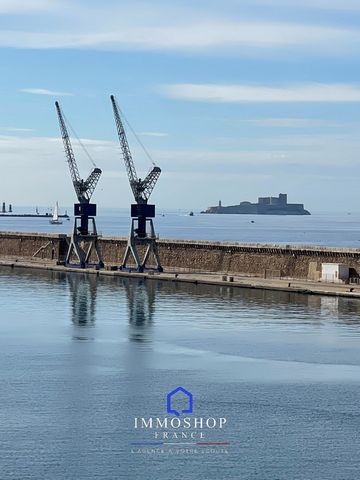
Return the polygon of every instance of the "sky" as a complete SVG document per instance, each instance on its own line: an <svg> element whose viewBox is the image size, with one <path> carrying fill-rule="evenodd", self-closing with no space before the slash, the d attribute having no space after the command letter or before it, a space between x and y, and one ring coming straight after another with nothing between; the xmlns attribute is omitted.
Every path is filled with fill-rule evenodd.
<svg viewBox="0 0 360 480"><path fill-rule="evenodd" d="M236 204L243 200L256 201L257 197L287 192L289 202L303 203L310 212L360 211L360 0L354 0L156 0L150 1L124 0L0 0L0 86L1 98L0 123L1 201L18 205L71 205L76 200L65 158L54 103L58 100L71 126L103 173L93 198L100 206L126 208L133 200L122 159L109 98L114 93L122 111L162 172L151 198L160 208L203 209L222 200L223 205ZM147 173L152 165L131 131L126 131L139 177ZM81 174L86 177L93 168L73 133L69 130Z"/></svg>

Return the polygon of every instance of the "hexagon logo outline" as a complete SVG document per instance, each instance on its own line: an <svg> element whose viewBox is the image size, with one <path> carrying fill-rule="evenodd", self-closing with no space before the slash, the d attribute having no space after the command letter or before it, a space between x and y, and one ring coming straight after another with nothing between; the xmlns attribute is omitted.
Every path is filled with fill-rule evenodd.
<svg viewBox="0 0 360 480"><path fill-rule="evenodd" d="M189 401L189 408L187 409L181 410L181 413L192 413L193 411L193 394L184 388L179 386L180 387L178 387L167 394L167 412L171 414L173 414L179 417L180 413L176 410L171 408L171 400L173 396L179 392L182 392L188 397Z"/></svg>

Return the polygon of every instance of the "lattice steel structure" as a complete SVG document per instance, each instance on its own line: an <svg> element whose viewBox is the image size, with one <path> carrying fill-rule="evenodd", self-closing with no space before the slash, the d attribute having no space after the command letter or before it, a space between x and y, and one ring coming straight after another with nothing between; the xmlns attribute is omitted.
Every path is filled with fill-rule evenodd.
<svg viewBox="0 0 360 480"><path fill-rule="evenodd" d="M122 154L126 169L131 189L133 193L136 204L131 204L131 226L127 245L122 264L120 269L127 270L133 270L128 265L129 258L132 257L135 263L135 271L142 272L147 269L148 261L152 255L155 262L155 269L158 271L163 271L160 261L156 240L156 236L152 218L155 218L155 205L149 205L148 200L154 188L161 173L161 169L155 165L143 180L137 176L135 165L133 160L118 106L114 96L110 96L111 101ZM146 248L142 257L139 252L138 245Z"/></svg>
<svg viewBox="0 0 360 480"><path fill-rule="evenodd" d="M102 173L101 169L95 167L86 180L81 178L62 111L58 102L55 102L65 153L70 172L71 178L78 201L74 206L74 213L75 219L69 247L66 257L66 265L84 268L89 267L95 267L100 268L104 267L98 242L98 237L95 220L96 212L96 204L90 202L92 196ZM77 256L78 262L71 262L73 255ZM95 255L96 261L91 261L92 255Z"/></svg>

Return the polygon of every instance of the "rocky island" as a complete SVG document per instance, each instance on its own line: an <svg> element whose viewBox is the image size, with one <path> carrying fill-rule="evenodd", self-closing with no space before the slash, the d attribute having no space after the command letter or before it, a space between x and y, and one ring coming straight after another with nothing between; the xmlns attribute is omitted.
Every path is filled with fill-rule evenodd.
<svg viewBox="0 0 360 480"><path fill-rule="evenodd" d="M310 215L309 211L304 209L304 204L287 203L287 194L280 193L278 197L259 197L257 203L253 203L246 201L244 201L237 205L223 206L222 205L220 200L218 206L212 206L201 212L205 214L248 214L271 215Z"/></svg>

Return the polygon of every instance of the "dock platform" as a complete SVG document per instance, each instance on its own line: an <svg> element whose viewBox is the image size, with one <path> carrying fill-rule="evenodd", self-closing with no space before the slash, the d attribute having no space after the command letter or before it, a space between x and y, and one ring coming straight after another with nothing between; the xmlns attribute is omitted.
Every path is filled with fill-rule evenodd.
<svg viewBox="0 0 360 480"><path fill-rule="evenodd" d="M144 273L130 272L115 270L110 266L104 269L94 269L90 268L84 269L74 268L61 265L57 265L55 261L31 260L27 260L12 258L2 258L0 261L0 268L26 268L78 274L84 274L102 276L137 278L145 279L151 281L163 281L196 284L211 285L233 288L243 288L282 291L293 293L339 297L360 298L360 285L342 284L331 284L318 281L282 279L270 279L237 275L228 275L216 273L200 272L190 272L172 269L166 269L162 273L151 271Z"/></svg>

